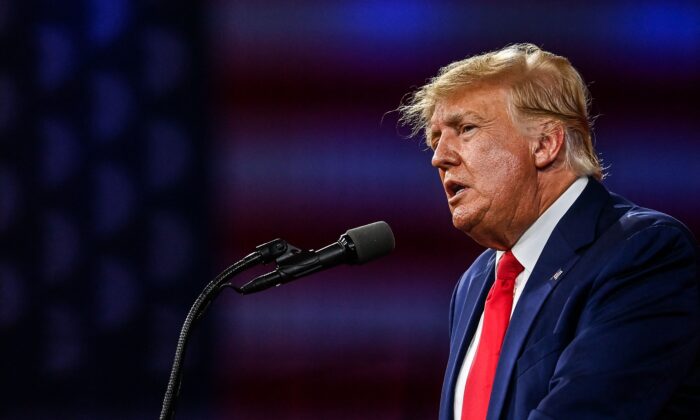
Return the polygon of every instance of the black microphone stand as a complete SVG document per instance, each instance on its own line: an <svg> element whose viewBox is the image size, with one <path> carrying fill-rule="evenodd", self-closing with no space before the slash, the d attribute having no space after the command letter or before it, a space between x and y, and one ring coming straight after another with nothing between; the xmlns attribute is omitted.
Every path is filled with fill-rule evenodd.
<svg viewBox="0 0 700 420"><path fill-rule="evenodd" d="M312 250L304 251L289 244L284 240L276 239L257 247L255 251L226 269L207 285L192 306L185 320L179 338L175 356L159 420L171 420L174 415L174 406L180 390L182 362L191 328L224 287L231 287L238 293L243 295L257 292L286 283L294 279L343 263L360 264L386 254L394 249L394 236L386 222L381 221L348 230L339 240L317 251ZM267 263L274 260L278 264L274 271L258 277L239 287L233 286L228 280L244 270L260 263Z"/></svg>
<svg viewBox="0 0 700 420"><path fill-rule="evenodd" d="M227 282L234 276L247 269L256 265L270 262L285 254L298 252L298 248L289 245L285 240L276 239L265 244L258 246L255 251L227 268L206 286L191 307L183 324L178 341L174 359L159 419L164 420L170 420L174 417L175 404L179 394L182 375L182 363L190 333L194 324L203 314L209 305L218 295L223 288L230 287L240 294L245 294L241 289Z"/></svg>

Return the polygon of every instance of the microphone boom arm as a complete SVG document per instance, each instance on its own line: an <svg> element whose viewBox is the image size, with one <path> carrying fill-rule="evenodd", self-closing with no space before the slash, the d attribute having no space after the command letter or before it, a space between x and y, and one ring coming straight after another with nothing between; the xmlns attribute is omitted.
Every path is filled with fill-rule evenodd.
<svg viewBox="0 0 700 420"><path fill-rule="evenodd" d="M182 375L182 362L191 330L195 323L204 313L210 304L218 295L224 287L232 287L237 293L242 293L239 288L227 282L234 276L247 269L259 264L269 263L296 248L291 246L285 241L281 239L276 239L256 247L255 251L227 268L223 271L205 287L193 304L188 313L182 327L178 341L172 367L163 402L159 420L170 420L174 417L175 404L179 395Z"/></svg>
<svg viewBox="0 0 700 420"><path fill-rule="evenodd" d="M394 249L394 238L390 228L386 222L376 222L371 224L351 229L341 236L338 241L318 250L303 251L281 239L276 239L256 247L255 251L227 268L207 285L192 305L182 326L172 367L159 419L170 420L174 417L175 403L179 395L182 374L181 369L186 347L192 327L224 287L230 287L240 294L249 294L286 283L295 279L342 263L361 264L386 254ZM275 270L254 279L239 288L228 282L233 276L255 265L269 263L274 260L277 266Z"/></svg>

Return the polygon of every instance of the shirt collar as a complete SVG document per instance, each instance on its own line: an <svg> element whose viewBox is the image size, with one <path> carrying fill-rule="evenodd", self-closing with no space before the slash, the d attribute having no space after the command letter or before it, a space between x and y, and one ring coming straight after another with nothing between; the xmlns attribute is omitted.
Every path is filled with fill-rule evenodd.
<svg viewBox="0 0 700 420"><path fill-rule="evenodd" d="M532 272L537 261L549 237L560 220L580 195L589 181L586 176L580 177L566 190L555 201L521 236L511 250L513 254L528 273ZM504 252L505 251L497 251L497 264Z"/></svg>

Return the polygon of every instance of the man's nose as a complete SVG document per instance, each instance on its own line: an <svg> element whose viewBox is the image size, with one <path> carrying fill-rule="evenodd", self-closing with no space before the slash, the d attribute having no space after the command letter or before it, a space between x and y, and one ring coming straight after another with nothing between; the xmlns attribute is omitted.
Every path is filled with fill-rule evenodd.
<svg viewBox="0 0 700 420"><path fill-rule="evenodd" d="M444 135L439 140L437 146L435 147L433 156L431 160L432 167L433 166L440 169L446 170L450 167L458 165L460 160L460 156L454 148L451 140L448 136Z"/></svg>

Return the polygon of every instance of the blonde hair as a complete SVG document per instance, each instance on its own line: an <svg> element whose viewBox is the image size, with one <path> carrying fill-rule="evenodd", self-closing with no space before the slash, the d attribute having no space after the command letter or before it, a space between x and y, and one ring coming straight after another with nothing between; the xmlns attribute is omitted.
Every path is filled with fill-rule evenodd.
<svg viewBox="0 0 700 420"><path fill-rule="evenodd" d="M414 136L422 130L428 130L428 125L438 101L468 86L484 82L496 82L506 84L510 89L511 118L550 118L561 122L564 127L566 165L578 176L592 175L599 179L603 177L601 166L593 146L592 137L592 124L588 114L590 94L581 76L566 58L547 52L532 44L524 43L511 45L502 49L478 55L452 63L440 69L439 73L426 84L407 97L407 101L399 107L400 122L412 126Z"/></svg>

